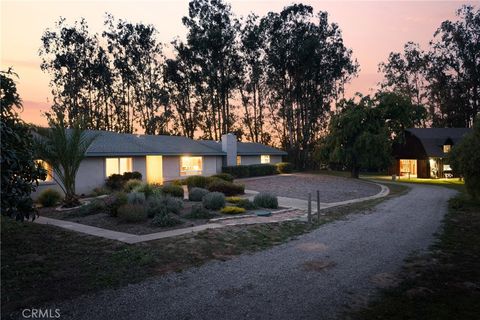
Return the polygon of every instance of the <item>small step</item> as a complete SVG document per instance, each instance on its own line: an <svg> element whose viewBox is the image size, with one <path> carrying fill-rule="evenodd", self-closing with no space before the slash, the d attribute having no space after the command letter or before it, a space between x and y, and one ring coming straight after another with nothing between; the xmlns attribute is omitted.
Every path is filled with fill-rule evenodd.
<svg viewBox="0 0 480 320"><path fill-rule="evenodd" d="M255 215L262 217L268 217L272 215L273 214L269 211L265 210L256 210L254 211Z"/></svg>

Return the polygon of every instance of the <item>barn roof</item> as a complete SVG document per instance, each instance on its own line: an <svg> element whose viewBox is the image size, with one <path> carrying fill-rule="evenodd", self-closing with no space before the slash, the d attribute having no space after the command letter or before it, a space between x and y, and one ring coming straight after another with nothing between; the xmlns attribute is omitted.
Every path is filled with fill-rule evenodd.
<svg viewBox="0 0 480 320"><path fill-rule="evenodd" d="M443 151L443 145L447 144L451 144L455 145L462 139L464 135L470 132L472 130L469 128L410 128L405 130L418 138L422 144L428 157L445 157L446 155Z"/></svg>

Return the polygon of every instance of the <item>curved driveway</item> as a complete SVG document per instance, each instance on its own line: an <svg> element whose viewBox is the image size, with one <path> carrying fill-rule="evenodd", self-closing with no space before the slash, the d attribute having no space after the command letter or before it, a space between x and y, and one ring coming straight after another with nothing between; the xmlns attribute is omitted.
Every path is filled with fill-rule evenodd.
<svg viewBox="0 0 480 320"><path fill-rule="evenodd" d="M447 200L456 192L445 188L412 184L412 189L408 194L387 200L364 214L351 215L348 219L327 224L297 239L261 252L240 256L224 262L214 261L198 268L193 268L181 273L163 276L117 290L110 290L88 297L81 298L58 305L62 312L62 319L271 319L329 319L342 318L342 312L366 299L376 292L378 285L390 281L389 275L400 270L404 259L413 251L426 249L433 241L433 233L437 231L447 208Z"/></svg>

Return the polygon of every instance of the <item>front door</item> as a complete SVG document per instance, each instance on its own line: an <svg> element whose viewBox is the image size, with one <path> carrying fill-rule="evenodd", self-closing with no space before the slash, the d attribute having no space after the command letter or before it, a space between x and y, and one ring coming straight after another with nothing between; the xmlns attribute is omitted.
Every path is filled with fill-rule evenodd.
<svg viewBox="0 0 480 320"><path fill-rule="evenodd" d="M148 183L162 184L163 182L163 169L162 156L146 156L146 165L147 179L146 179Z"/></svg>

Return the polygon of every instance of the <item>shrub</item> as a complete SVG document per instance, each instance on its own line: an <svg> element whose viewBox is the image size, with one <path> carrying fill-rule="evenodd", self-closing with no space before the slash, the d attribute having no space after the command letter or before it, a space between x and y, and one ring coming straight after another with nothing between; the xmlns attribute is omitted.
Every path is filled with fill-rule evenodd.
<svg viewBox="0 0 480 320"><path fill-rule="evenodd" d="M133 223L138 222L145 221L147 218L147 212L144 206L139 204L124 204L118 208L118 217L121 222Z"/></svg>
<svg viewBox="0 0 480 320"><path fill-rule="evenodd" d="M225 173L229 174L236 178L250 177L250 167L246 165L239 165L237 166L225 166L222 168L222 172Z"/></svg>
<svg viewBox="0 0 480 320"><path fill-rule="evenodd" d="M278 201L277 197L268 193L263 192L256 195L255 195L253 203L257 206L259 207L266 208L278 208Z"/></svg>
<svg viewBox="0 0 480 320"><path fill-rule="evenodd" d="M132 172L127 172L123 173L123 177L124 181L127 181L132 179L135 180L142 180L142 174L140 172L136 171Z"/></svg>
<svg viewBox="0 0 480 320"><path fill-rule="evenodd" d="M243 194L245 189L244 185L236 184L222 180L218 179L208 185L208 190L214 192L220 192L226 195L226 196L230 196L239 194Z"/></svg>
<svg viewBox="0 0 480 320"><path fill-rule="evenodd" d="M214 210L218 210L223 207L225 206L225 197L223 193L217 192L210 192L203 197L202 202L204 207L208 209Z"/></svg>
<svg viewBox="0 0 480 320"><path fill-rule="evenodd" d="M127 193L128 204L134 204L143 205L145 202L146 198L144 193L136 192L132 192L128 194Z"/></svg>
<svg viewBox="0 0 480 320"><path fill-rule="evenodd" d="M135 179L131 179L127 181L126 181L124 185L123 190L128 193L129 192L134 191L132 190L136 189L142 185L142 181L140 180Z"/></svg>
<svg viewBox="0 0 480 320"><path fill-rule="evenodd" d="M226 206L220 210L221 213L228 214L237 214L244 213L246 210L243 208L238 207L234 206Z"/></svg>
<svg viewBox="0 0 480 320"><path fill-rule="evenodd" d="M88 204L82 206L70 213L69 216L86 216L96 214L104 211L107 210L106 203L100 199L96 199L94 200Z"/></svg>
<svg viewBox="0 0 480 320"><path fill-rule="evenodd" d="M208 184L210 181L208 177L200 176L191 176L186 179L186 183L189 189L196 187L199 188L206 188Z"/></svg>
<svg viewBox="0 0 480 320"><path fill-rule="evenodd" d="M180 186L186 185L187 184L186 179L176 179L178 180L174 180L170 181L170 184Z"/></svg>
<svg viewBox="0 0 480 320"><path fill-rule="evenodd" d="M209 219L214 216L211 212L202 205L200 204L196 204L192 206L190 213L189 213L184 217L191 219Z"/></svg>
<svg viewBox="0 0 480 320"><path fill-rule="evenodd" d="M168 210L166 205L162 199L157 197L153 197L148 200L146 205L147 215L149 218L153 218L156 214L164 213L162 214L168 214Z"/></svg>
<svg viewBox="0 0 480 320"><path fill-rule="evenodd" d="M128 180L142 180L142 176L141 173L137 172L125 172L123 175L119 174L113 174L106 179L106 186L111 189L114 190L122 190L125 184Z"/></svg>
<svg viewBox="0 0 480 320"><path fill-rule="evenodd" d="M95 196L107 195L111 193L111 190L109 188L103 187L98 187L93 189L92 195Z"/></svg>
<svg viewBox="0 0 480 320"><path fill-rule="evenodd" d="M123 176L119 174L112 174L106 179L106 183L105 183L107 187L113 190L121 190L123 187L125 181L124 180Z"/></svg>
<svg viewBox="0 0 480 320"><path fill-rule="evenodd" d="M133 189L134 192L137 192L144 193L146 198L147 198L151 197L154 193L155 189L160 189L161 192L161 190L162 189L155 185L146 183L141 183L141 184Z"/></svg>
<svg viewBox="0 0 480 320"><path fill-rule="evenodd" d="M47 189L43 191L42 191L39 196L37 200L43 207L51 207L55 205L62 199L62 195L57 191L53 189Z"/></svg>
<svg viewBox="0 0 480 320"><path fill-rule="evenodd" d="M219 173L221 174L216 174L212 176L211 177L220 179L225 181L232 182L234 181L234 177L230 174L226 173Z"/></svg>
<svg viewBox="0 0 480 320"><path fill-rule="evenodd" d="M166 227L171 227L176 225L182 223L181 221L173 217L169 214L167 212L163 212L155 215L151 222L153 226Z"/></svg>
<svg viewBox="0 0 480 320"><path fill-rule="evenodd" d="M293 170L293 164L292 164L288 162L281 162L276 164L276 168L278 173L291 173Z"/></svg>
<svg viewBox="0 0 480 320"><path fill-rule="evenodd" d="M107 197L103 200L105 204L108 214L115 217L118 213L118 208L123 205L127 204L128 202L127 194L123 192L117 192Z"/></svg>
<svg viewBox="0 0 480 320"><path fill-rule="evenodd" d="M230 196L231 197L227 197L226 200L227 202L234 203L234 204L238 203L242 200L244 199L240 197Z"/></svg>
<svg viewBox="0 0 480 320"><path fill-rule="evenodd" d="M195 187L189 191L189 200L192 201L202 201L203 196L210 192L206 189Z"/></svg>
<svg viewBox="0 0 480 320"><path fill-rule="evenodd" d="M165 194L172 195L170 196L182 198L184 197L184 192L183 187L169 184L171 185L167 185L163 186L162 191Z"/></svg>
<svg viewBox="0 0 480 320"><path fill-rule="evenodd" d="M239 207L243 208L247 210L253 210L257 208L257 206L252 202L248 199L241 199L240 201L236 203L236 206Z"/></svg>
<svg viewBox="0 0 480 320"><path fill-rule="evenodd" d="M271 164L256 164L248 166L250 167L250 176L253 177L258 176L273 175L277 173L277 170L275 165Z"/></svg>

